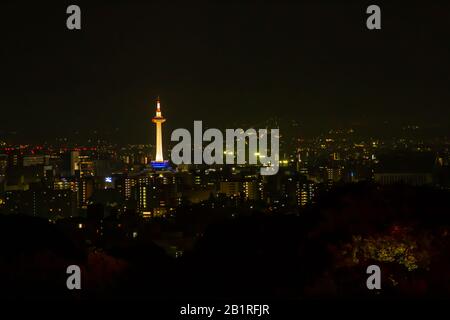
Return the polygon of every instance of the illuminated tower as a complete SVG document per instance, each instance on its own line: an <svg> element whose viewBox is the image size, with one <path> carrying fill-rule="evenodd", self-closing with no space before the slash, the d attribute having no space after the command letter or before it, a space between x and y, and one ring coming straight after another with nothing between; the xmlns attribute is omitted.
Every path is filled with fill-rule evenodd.
<svg viewBox="0 0 450 320"><path fill-rule="evenodd" d="M152 122L156 124L156 154L155 161L152 161L151 164L154 169L160 169L167 168L168 166L168 161L163 160L162 134L162 125L166 120L162 115L160 107L160 100L158 96L157 101L157 107L155 116L152 118Z"/></svg>

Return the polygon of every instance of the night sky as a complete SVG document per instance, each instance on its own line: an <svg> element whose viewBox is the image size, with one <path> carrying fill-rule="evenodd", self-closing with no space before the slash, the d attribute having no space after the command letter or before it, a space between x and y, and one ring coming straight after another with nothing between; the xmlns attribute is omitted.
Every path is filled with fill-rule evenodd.
<svg viewBox="0 0 450 320"><path fill-rule="evenodd" d="M373 2L362 1L358 4L313 1L301 4L290 2L260 4L256 2L183 5L180 1L170 5L129 1L98 4L74 2L82 8L82 31L66 30L66 6L72 3L52 4L38 1L33 4L2 4L0 14L1 56L0 134L15 131L27 140L51 139L57 136L75 136L86 137L94 130L113 132L125 143L152 142L150 119L154 113L156 96L160 95L164 115L168 118L167 129L182 127L192 128L192 120L203 120L207 126L231 126L234 122L255 124L274 116L297 120L306 128L322 128L359 123L376 126L387 120L396 123L415 122L424 125L448 125L450 117L450 5L443 1L403 2L394 5L380 4L382 11L382 30L371 31L366 28L366 7Z"/></svg>

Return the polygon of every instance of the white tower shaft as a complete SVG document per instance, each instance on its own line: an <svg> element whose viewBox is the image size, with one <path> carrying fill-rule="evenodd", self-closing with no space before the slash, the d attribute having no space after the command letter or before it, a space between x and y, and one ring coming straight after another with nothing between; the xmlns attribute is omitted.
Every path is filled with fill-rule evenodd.
<svg viewBox="0 0 450 320"><path fill-rule="evenodd" d="M163 156L162 135L162 125L166 120L162 115L159 98L157 100L157 107L155 116L152 118L152 122L156 124L156 154L155 161L158 162L164 162Z"/></svg>
<svg viewBox="0 0 450 320"><path fill-rule="evenodd" d="M154 159L158 162L162 162L165 160L163 160L162 141L162 126L161 122L156 122L156 159Z"/></svg>

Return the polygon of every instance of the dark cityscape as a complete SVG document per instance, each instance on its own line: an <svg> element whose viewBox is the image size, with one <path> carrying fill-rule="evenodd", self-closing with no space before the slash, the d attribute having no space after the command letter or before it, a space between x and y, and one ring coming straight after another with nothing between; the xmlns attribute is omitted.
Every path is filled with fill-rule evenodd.
<svg viewBox="0 0 450 320"><path fill-rule="evenodd" d="M450 35L450 6L442 2L403 5L377 3L381 9L381 29L369 30L367 4L240 2L190 5L118 1L114 3L80 3L81 27L70 30L68 4L2 4L2 77L0 133L0 272L3 276L1 299L57 299L72 301L106 299L180 301L170 315L201 315L202 309L188 305L205 299L227 301L306 301L310 299L361 299L365 300L450 299ZM249 148L240 164L237 148L214 149L215 162L177 163L172 154L177 142L172 136L182 127L196 139L193 121L203 121L202 145L182 150L196 159L196 147L205 160L207 133L241 128L247 136L235 143ZM261 129L279 129L279 152L267 163L261 150ZM68 266L78 267L82 279L72 286ZM263 310L246 308L231 314L248 316ZM276 159L276 174L264 174L262 168L272 168ZM260 148L252 150L252 129ZM269 306L264 319L271 319Z"/></svg>

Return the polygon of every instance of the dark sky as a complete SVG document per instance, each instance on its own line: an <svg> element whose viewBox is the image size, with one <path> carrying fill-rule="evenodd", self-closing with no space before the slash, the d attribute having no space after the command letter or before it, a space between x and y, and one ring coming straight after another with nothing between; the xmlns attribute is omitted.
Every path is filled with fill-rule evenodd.
<svg viewBox="0 0 450 320"><path fill-rule="evenodd" d="M25 137L50 139L56 136L73 135L76 130L83 137L93 130L112 131L117 127L124 142L149 142L152 138L149 133L156 95L161 95L163 113L168 117L167 128L192 127L193 120L203 120L207 126L223 126L236 121L252 124L274 116L298 120L302 125L319 128L359 123L375 126L386 120L400 123L415 122L428 125L438 124L447 125L450 121L450 6L443 1L399 2L395 5L382 4L382 31L366 30L366 7L373 2L343 3L312 1L300 4L295 2L269 3L236 1L218 4L191 3L187 5L177 2L170 5L129 1L97 4L74 2L80 4L82 11L82 31L66 30L66 8L69 3L52 4L39 1L32 4L2 4L0 21L1 51L0 132L15 130Z"/></svg>

